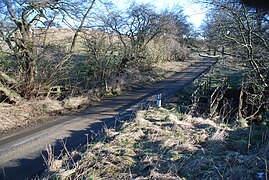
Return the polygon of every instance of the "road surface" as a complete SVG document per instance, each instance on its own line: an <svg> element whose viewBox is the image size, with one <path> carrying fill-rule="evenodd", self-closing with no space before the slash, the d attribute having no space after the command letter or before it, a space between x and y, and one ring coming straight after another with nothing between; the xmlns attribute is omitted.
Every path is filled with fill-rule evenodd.
<svg viewBox="0 0 269 180"><path fill-rule="evenodd" d="M63 140L64 140L68 149L71 150L77 148L82 145L86 144L87 137L90 137L97 132L101 131L104 125L109 127L114 126L117 119L125 120L135 108L139 108L141 101L145 101L151 97L156 96L156 94L161 93L163 98L166 99L173 96L185 86L210 68L216 61L212 58L206 58L202 61L196 63L182 71L167 79L147 87L143 88L115 97L108 97L95 105L91 106L83 111L69 116L60 118L51 122L24 130L18 133L6 136L0 138L0 165L1 169L0 174L0 179L24 179L34 177L35 175L43 172L45 168L44 161L41 155L42 154L46 155L46 146L50 144L53 145L55 155L59 154L63 148L62 145Z"/></svg>

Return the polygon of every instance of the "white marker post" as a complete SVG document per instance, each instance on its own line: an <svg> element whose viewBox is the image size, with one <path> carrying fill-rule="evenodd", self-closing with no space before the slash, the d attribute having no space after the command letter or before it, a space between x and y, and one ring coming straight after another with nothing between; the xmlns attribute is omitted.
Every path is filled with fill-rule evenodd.
<svg viewBox="0 0 269 180"><path fill-rule="evenodd" d="M215 68L216 67L212 66L211 71L212 74L216 73L215 72Z"/></svg>
<svg viewBox="0 0 269 180"><path fill-rule="evenodd" d="M161 106L161 93L160 93L158 94L157 95L157 100L156 104L159 109Z"/></svg>

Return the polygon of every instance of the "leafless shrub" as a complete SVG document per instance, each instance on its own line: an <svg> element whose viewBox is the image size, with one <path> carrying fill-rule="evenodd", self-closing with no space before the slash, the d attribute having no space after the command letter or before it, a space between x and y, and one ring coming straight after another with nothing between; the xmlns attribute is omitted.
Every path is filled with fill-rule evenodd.
<svg viewBox="0 0 269 180"><path fill-rule="evenodd" d="M205 29L204 33L209 45L214 46L216 51L220 47L225 47L226 54L237 58L237 63L244 69L246 76L242 84L241 102L239 116L242 118L246 118L250 121L255 119L259 121L261 118L257 117L262 115L268 105L267 99L268 91L268 74L266 69L268 69L268 36L267 32L268 28L268 21L264 21L269 12L265 9L257 6L255 10L245 5L240 1L233 1L227 0L216 2L210 0L204 1L208 6L212 7L211 11L205 24Z"/></svg>

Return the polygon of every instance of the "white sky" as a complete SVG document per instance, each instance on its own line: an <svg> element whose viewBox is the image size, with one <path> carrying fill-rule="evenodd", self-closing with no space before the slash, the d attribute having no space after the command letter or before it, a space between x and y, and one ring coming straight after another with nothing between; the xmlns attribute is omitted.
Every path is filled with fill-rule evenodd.
<svg viewBox="0 0 269 180"><path fill-rule="evenodd" d="M158 9L172 8L172 7L176 5L176 4L182 6L185 14L185 15L189 16L188 20L197 28L200 26L205 15L205 11L203 11L201 6L199 4L195 4L191 2L193 0L131 0L133 1L127 0L113 0L113 1L118 7L124 9L122 8L128 7L128 4L132 2L143 3L148 3L152 4Z"/></svg>

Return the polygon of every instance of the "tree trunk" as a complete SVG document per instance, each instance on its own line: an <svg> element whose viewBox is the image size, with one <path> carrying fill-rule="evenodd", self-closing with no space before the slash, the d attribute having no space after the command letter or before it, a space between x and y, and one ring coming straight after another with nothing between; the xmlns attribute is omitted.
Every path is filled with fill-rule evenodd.
<svg viewBox="0 0 269 180"><path fill-rule="evenodd" d="M239 99L239 109L238 113L239 111L239 116L240 118L244 118L243 113L244 99L244 94L243 87L241 87L241 89Z"/></svg>
<svg viewBox="0 0 269 180"><path fill-rule="evenodd" d="M17 102L15 103L22 101L23 98L19 95L21 94L19 94L13 90L7 87L5 87L1 82L0 85L0 91L4 93L4 95L8 97L10 101Z"/></svg>
<svg viewBox="0 0 269 180"><path fill-rule="evenodd" d="M0 80L4 82L9 85L17 85L18 83L15 79L9 76L5 73L1 71L0 72Z"/></svg>
<svg viewBox="0 0 269 180"><path fill-rule="evenodd" d="M37 70L35 57L31 57L29 54L25 54L25 56L26 56L22 66L22 72L24 72L22 79L24 79L23 90L23 96L27 98L30 98L34 96L35 95L34 92L36 86L36 72Z"/></svg>

